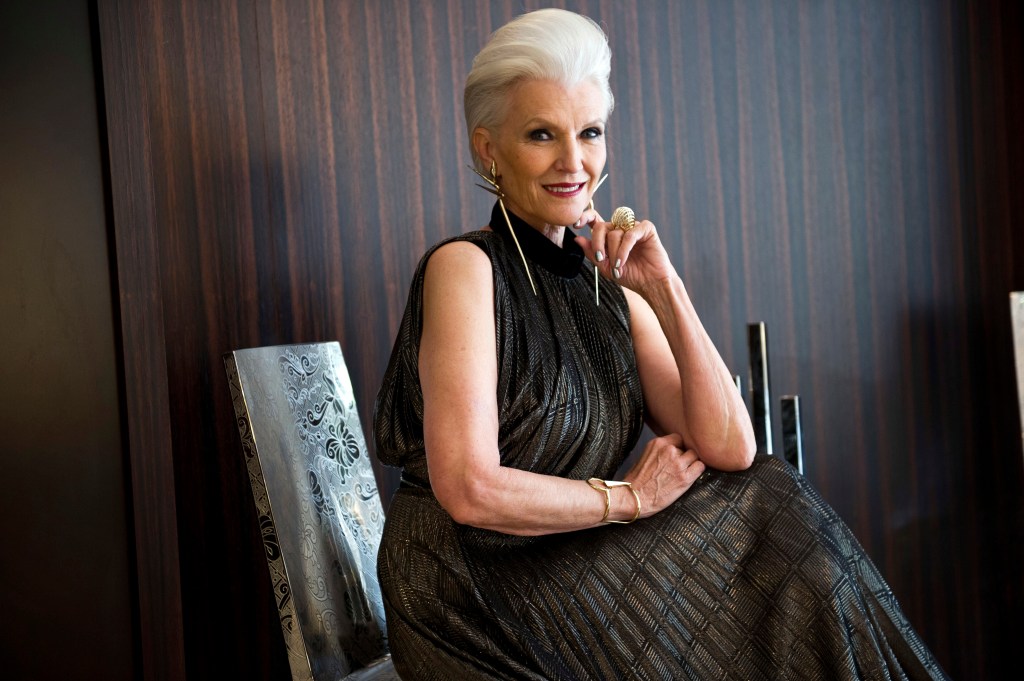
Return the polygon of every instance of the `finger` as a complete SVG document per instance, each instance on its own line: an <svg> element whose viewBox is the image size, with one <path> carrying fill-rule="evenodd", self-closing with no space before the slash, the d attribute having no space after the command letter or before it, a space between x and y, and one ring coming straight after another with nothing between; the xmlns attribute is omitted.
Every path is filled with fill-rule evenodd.
<svg viewBox="0 0 1024 681"><path fill-rule="evenodd" d="M678 433L669 433L656 439L667 443L677 448L682 449L684 442L682 435Z"/></svg>
<svg viewBox="0 0 1024 681"><path fill-rule="evenodd" d="M589 226L598 221L603 221L603 219L599 213L593 208L588 208L583 211L579 220L575 223L574 228L578 229L584 227Z"/></svg>
<svg viewBox="0 0 1024 681"><path fill-rule="evenodd" d="M606 247L606 237L608 230L609 224L602 220L596 219L588 223L591 230L591 240L594 253L593 262L599 263L605 260L607 254Z"/></svg>
<svg viewBox="0 0 1024 681"><path fill-rule="evenodd" d="M673 459L680 457L683 453L683 448L682 437L677 434L667 434L667 435L656 437L649 441L645 447L644 454L654 457L658 457L662 456Z"/></svg>
<svg viewBox="0 0 1024 681"><path fill-rule="evenodd" d="M613 258L610 254L609 257L612 259L615 267L621 271L625 267L634 246L640 241L647 238L655 232L655 227L650 221L644 220L636 222L634 229L624 233L622 238L617 245L617 248Z"/></svg>
<svg viewBox="0 0 1024 681"><path fill-rule="evenodd" d="M588 260L596 264L596 250L593 245L592 239L582 235L576 235L574 240L582 249L584 253L584 257Z"/></svg>
<svg viewBox="0 0 1024 681"><path fill-rule="evenodd" d="M583 211L580 218L570 227L575 230L583 229L585 227L590 227L593 233L593 224L600 220L600 215L592 208L588 208ZM592 262L597 262L595 256L597 250L593 241L593 234L589 238L582 234L576 234L574 237L575 242L583 249L585 257Z"/></svg>
<svg viewBox="0 0 1024 681"><path fill-rule="evenodd" d="M592 263L599 274L607 278L611 276L607 259L602 252L596 248L593 239L578 234L574 240L582 249L584 253L584 257Z"/></svg>
<svg viewBox="0 0 1024 681"><path fill-rule="evenodd" d="M596 219L591 225L591 246L593 250L593 261L598 265L601 272L606 278L612 275L610 262L608 256L609 249L613 250L619 238L618 233L611 229L611 223Z"/></svg>
<svg viewBox="0 0 1024 681"><path fill-rule="evenodd" d="M611 265L613 278L617 280L620 278L627 259L629 250L631 250L631 246L625 248L635 237L636 228L627 232L612 227L609 231L609 235L606 255Z"/></svg>
<svg viewBox="0 0 1024 681"><path fill-rule="evenodd" d="M704 463L698 459L697 459L684 470L683 477L688 486L693 484L703 473L706 467Z"/></svg>
<svg viewBox="0 0 1024 681"><path fill-rule="evenodd" d="M696 451L692 449L688 449L683 451L681 455L682 460L684 461L686 466L690 466L696 462L700 461L699 457Z"/></svg>

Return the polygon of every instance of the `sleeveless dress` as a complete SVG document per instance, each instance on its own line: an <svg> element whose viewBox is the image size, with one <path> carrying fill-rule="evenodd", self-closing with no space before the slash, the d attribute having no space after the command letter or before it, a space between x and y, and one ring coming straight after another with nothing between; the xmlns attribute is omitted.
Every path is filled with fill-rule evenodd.
<svg viewBox="0 0 1024 681"><path fill-rule="evenodd" d="M595 305L593 271L568 229L561 249L510 213L537 289L536 296L497 205L488 231L471 232L438 244L421 259L374 413L374 437L381 462L403 468L402 483L388 511L378 562L391 653L402 679L943 679L944 673L905 618L886 583L843 522L796 471L777 457L758 455L750 469L736 473L708 471L673 506L635 523L536 537L519 537L457 524L439 505L429 488L423 437L423 398L417 373L426 262L437 247L454 239L475 244L489 256L493 269L499 416L499 447L502 465L572 479L611 478L637 442L642 428L643 402L631 340L628 306L620 286L601 278L599 305Z"/></svg>

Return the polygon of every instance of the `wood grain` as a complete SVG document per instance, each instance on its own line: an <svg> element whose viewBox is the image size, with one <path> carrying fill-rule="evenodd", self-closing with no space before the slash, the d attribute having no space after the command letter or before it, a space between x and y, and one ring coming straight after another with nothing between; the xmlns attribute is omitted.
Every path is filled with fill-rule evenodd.
<svg viewBox="0 0 1024 681"><path fill-rule="evenodd" d="M139 98L146 86L144 75L150 66L147 53L137 50L120 36L139 33L146 19L135 7L109 4L99 12L111 175L121 181L112 185L117 261L117 283L120 295L121 359L124 373L129 460L132 491L139 626L140 664L145 679L185 679L185 662L181 577L178 570L179 549L173 442L172 387L166 368L166 330L162 313L163 293L158 276L161 265L157 242L160 236L153 211L155 201L152 117Z"/></svg>
<svg viewBox="0 0 1024 681"><path fill-rule="evenodd" d="M890 581L909 616L954 678L984 678L1010 659L1010 634L998 623L1001 609L1020 609L1021 465L1006 294L1022 287L1021 195L1010 183L1021 174L1021 9L1013 2L916 1L634 2L560 2L595 17L610 34L617 106L609 127L609 179L596 201L601 212L625 203L655 220L713 339L736 374L746 372L744 331L747 321L767 322L774 392L801 394L807 475L846 520ZM280 678L285 667L219 356L232 348L337 338L345 353L367 427L414 267L428 245L486 221L489 197L473 188L460 91L473 56L496 26L538 2L183 1L102 2L100 6L128 396L141 592L147 613L170 612L166 631L143 622L151 659L180 660L182 639L190 677ZM397 482L396 471L377 470L386 501Z"/></svg>

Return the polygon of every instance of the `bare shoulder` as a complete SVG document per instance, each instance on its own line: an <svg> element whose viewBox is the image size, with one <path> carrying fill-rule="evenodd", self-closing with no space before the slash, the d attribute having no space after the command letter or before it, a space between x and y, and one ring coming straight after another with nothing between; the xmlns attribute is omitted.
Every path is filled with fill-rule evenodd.
<svg viewBox="0 0 1024 681"><path fill-rule="evenodd" d="M494 353L480 352L480 348L495 347L495 328L491 264L488 255L472 242L454 241L441 246L431 254L424 273L422 330L419 359L420 378L424 396L425 416L434 414L433 408L439 405L453 406L481 400L488 394L493 401L497 377L497 363Z"/></svg>
<svg viewBox="0 0 1024 681"><path fill-rule="evenodd" d="M429 332L439 324L450 334L485 334L487 327L493 327L494 308L493 299L494 292L492 267L490 257L479 246L467 241L453 241L439 247L430 256L424 275L423 301L424 305L424 328Z"/></svg>
<svg viewBox="0 0 1024 681"><path fill-rule="evenodd" d="M452 241L441 246L430 256L425 273L425 279L429 286L431 281L443 280L447 282L468 285L480 285L491 280L492 274L492 266L489 256L479 247L468 241Z"/></svg>

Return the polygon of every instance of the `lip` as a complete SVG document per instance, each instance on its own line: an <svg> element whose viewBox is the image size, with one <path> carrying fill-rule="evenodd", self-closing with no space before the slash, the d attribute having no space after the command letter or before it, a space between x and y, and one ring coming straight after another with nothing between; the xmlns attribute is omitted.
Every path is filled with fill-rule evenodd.
<svg viewBox="0 0 1024 681"><path fill-rule="evenodd" d="M587 187L587 182L582 182L578 183L554 183L541 185L550 195L560 198L573 198L578 196Z"/></svg>

